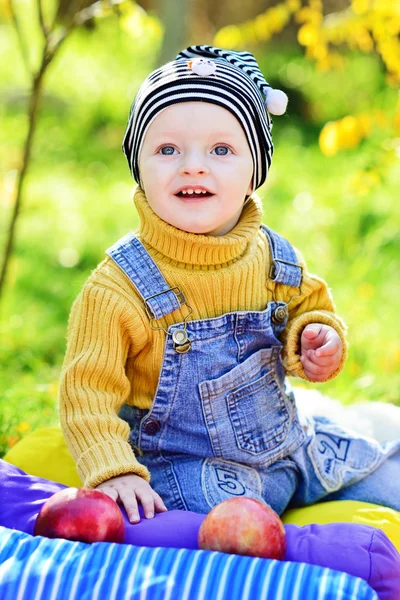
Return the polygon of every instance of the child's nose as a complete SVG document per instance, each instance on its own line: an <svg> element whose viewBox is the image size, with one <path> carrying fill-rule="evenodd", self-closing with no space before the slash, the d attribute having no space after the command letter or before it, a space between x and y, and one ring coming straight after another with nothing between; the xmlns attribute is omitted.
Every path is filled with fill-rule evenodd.
<svg viewBox="0 0 400 600"><path fill-rule="evenodd" d="M183 174L199 174L208 173L209 169L206 163L205 157L199 152L192 152L182 155L182 161L180 171Z"/></svg>

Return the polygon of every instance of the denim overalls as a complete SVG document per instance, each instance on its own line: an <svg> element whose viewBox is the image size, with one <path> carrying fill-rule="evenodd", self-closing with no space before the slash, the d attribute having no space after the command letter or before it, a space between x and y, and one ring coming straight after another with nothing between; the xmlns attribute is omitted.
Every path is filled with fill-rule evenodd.
<svg viewBox="0 0 400 600"><path fill-rule="evenodd" d="M168 328L162 365L155 397L150 411L124 404L118 415L130 425L130 443L139 461L150 470L152 488L159 493L169 509L182 509L206 513L216 504L228 498L245 495L264 501L280 514L288 505L299 506L315 502L323 498L346 497L346 490L353 490L353 499L384 503L400 510L400 493L394 503L373 488L383 488L380 483L362 488L361 497L357 497L356 482L371 478L399 448L399 444L390 443L383 446L358 434L346 432L324 418L311 420L300 417L281 362L282 345L279 338L287 323L288 311L285 302L271 301L263 311L236 311L209 319L180 321ZM170 288L154 261L139 240L131 232L106 251L132 282L142 298L151 323L185 305L184 290ZM293 288L301 288L302 271L293 248L285 239L262 225L269 242L273 268L266 278ZM397 460L392 464L393 475L386 473L384 478L392 476L400 469Z"/></svg>

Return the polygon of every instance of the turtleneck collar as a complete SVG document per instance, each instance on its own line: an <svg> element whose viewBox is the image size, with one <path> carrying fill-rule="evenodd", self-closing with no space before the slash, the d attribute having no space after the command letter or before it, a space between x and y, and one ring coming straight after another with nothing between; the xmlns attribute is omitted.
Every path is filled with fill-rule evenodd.
<svg viewBox="0 0 400 600"><path fill-rule="evenodd" d="M228 263L242 256L248 244L257 233L261 225L262 213L262 205L258 196L254 192L244 207L238 222L234 228L226 234L221 236L211 236L186 232L171 225L158 217L149 204L142 189L137 187L134 194L134 200L140 219L139 233L141 240L171 261L199 266L214 266Z"/></svg>

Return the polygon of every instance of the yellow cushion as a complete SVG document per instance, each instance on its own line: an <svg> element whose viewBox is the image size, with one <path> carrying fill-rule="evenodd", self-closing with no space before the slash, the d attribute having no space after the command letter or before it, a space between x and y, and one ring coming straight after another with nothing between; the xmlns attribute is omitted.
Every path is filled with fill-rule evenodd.
<svg viewBox="0 0 400 600"><path fill-rule="evenodd" d="M392 509L377 505L358 501L345 500L339 501L323 502L310 506L289 510L281 517L285 524L307 525L312 523L323 524L335 522L347 522L358 523L372 526L381 529L385 533L400 552L400 513Z"/></svg>
<svg viewBox="0 0 400 600"><path fill-rule="evenodd" d="M59 427L45 427L37 430L27 435L14 446L3 459L30 474L72 487L81 487L82 483L77 473L74 461L68 450ZM287 511L282 517L283 522L301 525L314 523L321 524L336 522L350 522L366 524L382 529L400 552L400 513L394 510L380 506L363 502L346 500L321 503L306 507Z"/></svg>
<svg viewBox="0 0 400 600"><path fill-rule="evenodd" d="M60 483L72 487L82 487L82 482L77 473L75 463L67 447L61 431L59 427L45 427L36 430L22 438L3 458L6 461L16 466L29 474Z"/></svg>

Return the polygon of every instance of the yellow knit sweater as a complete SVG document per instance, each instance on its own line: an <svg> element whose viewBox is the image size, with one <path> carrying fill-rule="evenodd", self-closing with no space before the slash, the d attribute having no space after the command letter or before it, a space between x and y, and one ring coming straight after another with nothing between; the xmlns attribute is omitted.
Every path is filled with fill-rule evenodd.
<svg viewBox="0 0 400 600"><path fill-rule="evenodd" d="M60 423L70 451L76 461L79 474L85 486L95 487L105 480L123 473L135 473L149 480L151 475L137 460L128 442L129 426L116 415L123 402L145 409L150 408L155 394L163 356L165 332L151 329L141 298L133 285L114 262L107 256L91 274L73 305L69 320L67 349L61 375L59 403ZM266 283L270 262L268 242L260 227L262 215L261 203L256 194L247 202L237 225L227 234L219 237L187 233L164 222L153 211L139 187L134 199L141 220L137 235L157 264L170 287L179 286L193 310L192 320L212 318L227 312L264 309L274 293L276 299L285 300L298 293L297 289ZM345 347L345 325L335 313L332 299L323 280L307 272L302 257L298 254L304 273L301 297L294 298L289 306L289 322L284 334L284 362L287 373L306 379L299 357L299 343L301 332L306 325L313 322L325 323L337 329ZM176 311L156 322L166 329L173 323L181 321L183 313ZM341 370L346 354L345 349L340 367L332 377Z"/></svg>

